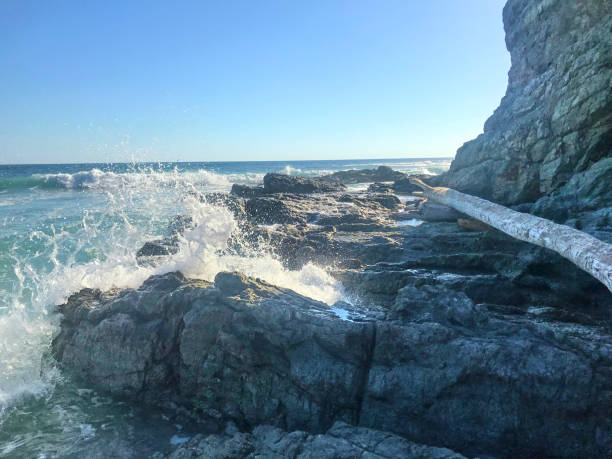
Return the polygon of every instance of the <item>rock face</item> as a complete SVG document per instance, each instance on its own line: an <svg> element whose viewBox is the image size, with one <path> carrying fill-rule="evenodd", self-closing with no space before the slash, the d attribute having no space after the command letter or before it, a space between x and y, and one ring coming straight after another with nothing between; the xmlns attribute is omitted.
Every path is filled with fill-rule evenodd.
<svg viewBox="0 0 612 459"><path fill-rule="evenodd" d="M265 192L270 193L315 193L341 191L345 187L340 184L333 184L327 183L321 180L280 174L268 173L263 178Z"/></svg>
<svg viewBox="0 0 612 459"><path fill-rule="evenodd" d="M610 383L612 364L612 341L610 334L597 326L546 320L546 307L526 315L509 314L474 302L469 296L442 283L426 285L409 269L395 288L395 299L389 303L388 311L350 307L345 321L326 305L240 274L220 273L213 284L189 280L176 273L150 278L139 290L104 293L84 289L59 308L64 315L61 334L53 342L54 356L74 375L89 384L125 396L145 398L159 404L177 403L190 407L190 412L218 431L230 421L246 432L260 424L271 424L287 430L327 431L336 421L391 432L420 443L446 446L467 454L494 453L501 456L548 455L580 457L600 456L612 446Z"/></svg>
<svg viewBox="0 0 612 459"><path fill-rule="evenodd" d="M88 290L72 296L60 310L64 314L62 331L53 344L55 357L81 379L117 394L128 395L147 393L160 401L159 395L168 389L192 404L194 412L209 420L232 421L243 427L272 423L286 428L325 431L337 419L357 424L374 338L374 326L371 322L341 320L327 305L237 274L219 273L213 285L185 279L179 272L150 278L139 290L104 293Z"/></svg>
<svg viewBox="0 0 612 459"><path fill-rule="evenodd" d="M306 194L343 191L345 188L342 183L335 182L331 183L317 178L310 178L274 173L268 173L264 176L263 183L263 187L259 186L254 187L246 185L236 184L232 185L231 193L236 196L246 198L250 198L278 193Z"/></svg>
<svg viewBox="0 0 612 459"><path fill-rule="evenodd" d="M136 401L161 405L200 422L203 433L177 449L170 457L462 457L452 451L475 457L612 457L612 297L605 287L555 253L521 242L421 198L403 202L391 193L412 191L403 174L381 168L364 172L346 171L318 180L268 173L262 187L233 186L231 195L202 195L204 201L229 207L239 222L239 234L249 245L268 249L290 270L311 262L332 267L353 304L341 302L332 307L285 289L236 273L219 272L213 283L188 279L178 272L152 277L136 290L110 291L82 290L60 306L61 328L52 345L52 353L66 372L84 383ZM612 243L612 184L610 80L611 7L608 1L510 0L503 13L512 60L508 91L480 137L462 146L448 174L429 180L507 204L583 229ZM146 262L172 254L188 221L176 220L165 238L145 246L137 255ZM342 183L378 182L365 193L348 193ZM400 226L398 222L416 220L420 226Z"/></svg>
<svg viewBox="0 0 612 459"><path fill-rule="evenodd" d="M334 183L351 184L373 182L391 182L404 179L406 175L400 172L394 170L387 166L380 166L375 169L356 169L345 171L339 171L332 174L320 177L320 180Z"/></svg>
<svg viewBox="0 0 612 459"><path fill-rule="evenodd" d="M602 457L611 451L612 316L610 294L603 286L559 256L508 237L485 226L459 227L460 215L419 198L405 203L379 186L361 193L268 193L245 200L233 195L200 196L204 202L227 206L240 222L240 238L270 247L287 268L298 269L308 262L335 267L349 298L360 299L353 305L338 303L334 308L297 294L236 273L219 273L213 283L187 279L177 272L150 278L139 289L107 292L83 290L58 309L63 314L60 333L53 342L53 354L64 369L80 381L115 394L177 410L199 421L204 433L176 454L226 454L230 457L313 451L319 454L389 455L383 444L400 444L414 452L414 443L447 447L466 455ZM168 229L169 246L191 222L178 218ZM580 180L583 198L590 199L593 181L584 176ZM398 226L395 221L416 218L427 220L418 227ZM374 450L367 438L387 438ZM352 425L338 435L338 422ZM267 433L273 432L278 441L270 445Z"/></svg>
<svg viewBox="0 0 612 459"><path fill-rule="evenodd" d="M571 202L571 214L592 209L596 199L598 208L612 206L612 171L610 167L612 142L612 3L599 0L570 1L560 0L508 0L503 13L507 47L512 61L506 94L492 116L486 121L483 134L461 146L449 171L438 183L504 204L532 202L544 196L558 197L559 201L575 195L577 183L589 182L588 198L579 196ZM547 208L555 207L548 202Z"/></svg>
<svg viewBox="0 0 612 459"><path fill-rule="evenodd" d="M410 178L414 177L427 182L436 176L427 174L417 174L405 177L395 181L392 186L394 191L400 193L411 193L417 191L421 191L420 188L410 182Z"/></svg>
<svg viewBox="0 0 612 459"><path fill-rule="evenodd" d="M181 459L223 457L258 458L263 457L294 458L298 459L317 458L328 459L365 457L374 459L381 458L395 459L399 458L420 459L460 459L465 457L448 449L420 445L391 434L370 429L351 426L338 421L324 434L311 435L303 431L286 432L273 426L258 426L250 434L238 433L231 435L212 435L206 436L198 435L169 455L168 459Z"/></svg>

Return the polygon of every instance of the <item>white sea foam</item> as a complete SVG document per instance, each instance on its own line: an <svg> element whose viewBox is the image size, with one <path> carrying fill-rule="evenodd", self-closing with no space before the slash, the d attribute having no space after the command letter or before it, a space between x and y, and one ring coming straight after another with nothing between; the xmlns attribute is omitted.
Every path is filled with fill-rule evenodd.
<svg viewBox="0 0 612 459"><path fill-rule="evenodd" d="M365 192L372 183L373 182L362 182L364 183L351 184L347 185L347 189L350 191L355 192Z"/></svg>
<svg viewBox="0 0 612 459"><path fill-rule="evenodd" d="M342 298L342 286L321 267L309 264L298 271L289 271L267 251L246 251L240 256L228 250L228 241L238 227L229 209L201 202L180 189L180 193L160 194L145 199L132 193L112 193L108 196L109 208L103 213L91 214L86 211L78 231L54 228L51 232L34 231L29 240L39 243L49 262L50 269L37 271L28 259L15 262L16 285L8 305L10 312L0 315L0 412L19 398L26 394L43 395L53 381L53 374L41 373L41 364L57 326L47 312L50 306L64 302L70 294L85 288L109 289L114 288L137 288L151 275L180 271L189 277L213 281L216 274L222 271L237 271L281 287L289 288L301 294L331 305ZM130 213L135 205L154 215L164 204L163 197L175 212L193 217L194 226L179 237L179 251L155 267L139 266L135 254L142 240L141 228ZM79 263L76 256L95 240L98 251L105 250L89 262ZM71 253L64 253L69 246Z"/></svg>
<svg viewBox="0 0 612 459"><path fill-rule="evenodd" d="M238 232L235 220L227 209L203 203L189 196L190 191L228 191L232 183L258 184L262 182L264 173L219 173L205 169L181 172L176 169L109 172L94 169L70 174L41 174L17 181L15 187L25 191L21 194L0 190L3 209L1 244L14 237L16 242L2 247L9 254L0 261L9 263L10 268L0 279L0 358L0 430L7 416L21 408L15 405L23 398L31 396L48 398L61 375L49 357L51 339L58 330L57 317L52 313L54 305L63 303L69 295L85 287L107 290L111 288L138 288L150 275L179 270L188 276L212 281L219 271L238 271L332 305L341 300L348 301L339 282L332 277L324 267L309 264L297 271L288 270L267 250L253 251L247 247L238 254L228 248L228 239ZM179 251L155 267L138 266L135 253L145 241L159 238L171 217L179 214L192 216L196 225L179 239ZM60 423L70 441L103 436L103 428L84 419L62 415ZM286 168L283 172L309 176L325 175L336 171ZM0 456L20 447L23 438L0 446ZM349 319L348 310L337 306L333 311L341 318ZM89 190L93 193L67 193L62 190ZM28 214L20 212L24 205L36 210Z"/></svg>
<svg viewBox="0 0 612 459"><path fill-rule="evenodd" d="M221 174L206 170L179 172L176 168L169 170L148 170L119 173L102 171L98 169L73 173L39 175L25 184L29 187L49 186L66 189L95 190L92 207L83 207L81 222L64 223L69 208L57 207L57 200L48 210L48 216L39 220L48 226L34 230L9 250L14 259L14 270L11 290L6 292L6 298L0 298L0 424L2 410L25 394L44 395L59 375L52 367L41 372L41 365L57 327L48 307L64 302L69 295L86 287L107 290L111 288L138 288L150 275L179 270L190 277L212 281L219 271L238 271L331 305L344 298L341 284L322 267L310 264L297 271L289 271L267 251L243 250L240 255L227 249L230 236L238 230L232 214L226 209L201 202L189 196L189 191L227 191L232 183L261 183L264 173ZM179 252L168 257L158 267L145 267L138 265L135 254L142 243L160 236L170 217L179 214L193 216L195 225L179 239ZM443 161L424 161L416 163L398 161L396 167L420 171L447 167ZM288 166L282 172L306 175L326 175L334 170L301 170ZM3 228L20 223L6 216ZM347 164L347 168L356 168L358 164Z"/></svg>
<svg viewBox="0 0 612 459"><path fill-rule="evenodd" d="M405 220L397 221L397 226L408 226L415 227L419 226L425 222L423 220L415 219L407 219L409 220Z"/></svg>
<svg viewBox="0 0 612 459"><path fill-rule="evenodd" d="M396 195L400 201L400 202L404 204L408 202L412 202L417 201L422 199L421 197L412 195Z"/></svg>
<svg viewBox="0 0 612 459"><path fill-rule="evenodd" d="M179 172L177 168L167 171L159 171L151 169L141 171L124 173L106 172L94 168L88 171L82 171L70 174L66 173L50 174L40 174L33 176L46 184L68 189L89 189L110 190L129 187L146 187L152 185L167 187L177 187L187 185L213 187L222 189L229 188L231 182L228 176L201 169L197 171Z"/></svg>
<svg viewBox="0 0 612 459"><path fill-rule="evenodd" d="M41 361L54 329L54 325L50 322L49 318L43 316L33 317L17 309L8 314L0 316L0 426L5 409L25 394L44 395L49 389L49 383L54 382L58 377L57 372L53 369L41 372Z"/></svg>
<svg viewBox="0 0 612 459"><path fill-rule="evenodd" d="M281 173L288 175L298 175L303 172L301 169L292 167L293 166L287 165L281 170Z"/></svg>
<svg viewBox="0 0 612 459"><path fill-rule="evenodd" d="M103 261L95 261L62 269L57 272L48 289L48 297L55 303L61 302L69 293L85 288L96 288L104 290L111 288L137 288L150 276L179 270L188 277L212 281L218 272L225 271L237 271L252 277L259 278L277 286L289 288L303 295L331 304L341 298L341 285L322 268L309 263L298 271L291 271L284 268L281 262L266 252L237 255L226 252L228 240L237 227L231 212L224 208L200 202L188 196L184 203L184 210L193 218L194 227L186 231L179 239L179 250L177 254L170 256L158 267L147 267L139 266L134 255L135 251L117 253Z"/></svg>
<svg viewBox="0 0 612 459"><path fill-rule="evenodd" d="M187 276L211 281L220 271L237 271L249 276L262 279L272 284L291 289L305 296L331 304L341 299L341 284L330 276L323 268L308 264L298 271L291 271L284 268L281 262L267 252L253 253L243 256L224 253L230 235L237 229L235 220L227 209L204 204L192 199L187 199L186 203L191 209L190 213L196 225L193 229L187 230L180 240L178 253L168 259L166 263L156 269L156 273L160 273L179 270Z"/></svg>
<svg viewBox="0 0 612 459"><path fill-rule="evenodd" d="M263 181L264 173L236 173L232 174L228 174L225 176L230 183L237 183L250 185L254 185L261 184Z"/></svg>

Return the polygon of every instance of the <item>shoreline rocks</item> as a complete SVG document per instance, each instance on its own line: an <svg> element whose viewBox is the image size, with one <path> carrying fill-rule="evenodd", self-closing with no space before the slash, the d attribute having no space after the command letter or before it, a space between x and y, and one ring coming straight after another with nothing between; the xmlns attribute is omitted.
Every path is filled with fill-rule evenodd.
<svg viewBox="0 0 612 459"><path fill-rule="evenodd" d="M332 183L351 184L374 182L393 182L404 179L406 175L387 166L380 166L375 169L355 169L344 171L339 171L319 178L320 180Z"/></svg>
<svg viewBox="0 0 612 459"><path fill-rule="evenodd" d="M274 173L267 173L263 179L263 186L252 186L236 184L232 185L231 194L245 198L251 198L269 195L279 193L304 194L320 193L341 192L346 188L342 183L330 182L317 178L310 178Z"/></svg>
<svg viewBox="0 0 612 459"><path fill-rule="evenodd" d="M460 459L465 457L445 448L438 448L414 443L392 434L371 429L356 427L337 421L326 433L313 435L303 431L287 432L272 426L258 426L250 433L239 433L203 436L197 435L167 457L171 459L183 459L203 457L290 457L303 459L313 457L325 459L360 457L396 459L402 457L417 459L435 458L440 459Z"/></svg>
<svg viewBox="0 0 612 459"><path fill-rule="evenodd" d="M287 269L299 269L309 261L330 267L352 301L331 306L239 273L219 272L213 283L189 279L177 272L149 278L139 289L105 292L84 288L57 309L62 315L60 332L53 340L52 353L67 375L130 401L172 407L200 423L202 433L176 449L171 457L285 455L289 456L448 457L474 456L485 457L609 457L612 451L612 297L605 287L556 254L514 239L419 198L403 204L392 192L413 192L405 175L382 167L365 171L344 171L316 179L267 174L261 187L232 186L232 194L200 197L229 207L240 222L240 236L273 252ZM448 173L427 180L570 224L612 242L611 73L608 45L612 17L610 4L593 0L581 2L509 0L504 10L507 46L513 58L507 93L479 137L460 148ZM181 228L142 248L140 257L157 258L176 247ZM365 193L348 193L344 184L375 182Z"/></svg>
<svg viewBox="0 0 612 459"><path fill-rule="evenodd" d="M377 193L347 195L342 193L299 195L278 193L264 199L281 201L293 214L305 220L316 209L318 223L284 222L275 230L267 230L289 266L298 267L308 260L346 260L335 271L347 290L361 300L356 304L333 307L237 273L219 273L213 284L184 278L179 272L151 278L137 290L105 292L86 290L72 296L59 310L63 315L60 333L53 342L53 353L66 372L79 380L122 396L186 410L212 434L222 432L230 422L241 433L220 439L215 449L245 438L249 451L265 451L253 429L268 423L286 431L307 431L306 436L326 433L337 421L392 434L417 443L446 447L467 455L495 454L506 458L519 455L598 456L610 448L612 425L606 415L612 408L608 395L612 363L612 345L609 291L564 260L493 230L463 229L456 221L426 222L419 227L397 227L391 217L395 213L373 200ZM246 223L258 220L245 212ZM356 260L358 269L351 269L349 260Z"/></svg>
<svg viewBox="0 0 612 459"><path fill-rule="evenodd" d="M167 405L179 403L213 431L220 431L231 421L244 433L264 423L286 429L325 432L337 421L393 433L419 443L442 445L469 455L492 454L507 456L537 454L594 457L606 451L612 426L607 415L612 408L607 396L612 366L612 340L609 332L595 325L560 321L553 315L547 318L545 308L524 314L475 303L464 293L439 283L427 284L409 271L386 310L355 309L360 314L343 319L329 306L236 273L218 273L214 284L186 279L177 272L151 278L139 290L107 293L86 290L72 296L60 310L63 314L62 331L53 344L55 358L77 379L119 395Z"/></svg>
<svg viewBox="0 0 612 459"><path fill-rule="evenodd" d="M399 436L410 442L446 447L465 455L493 455L504 457L539 455L583 457L600 456L611 448L612 425L605 414L612 409L608 396L612 362L612 315L609 292L596 281L557 255L511 238L490 228L466 223L444 206L427 212L430 203L422 198L403 204L390 192L272 193L244 200L233 195L202 197L203 201L232 206L241 222L242 238L266 241L288 269L299 269L308 261L334 267L334 275L356 303L330 306L237 273L218 273L214 283L185 279L179 272L151 278L137 290L105 292L83 290L58 309L63 315L60 333L53 343L54 354L68 375L120 396L165 406L176 406L202 424L202 433L216 435L213 446L221 451L237 441L251 452L267 451L254 431L264 424L283 430L279 438L303 431L297 444L308 445L338 422ZM398 226L395 221L417 217L425 220L419 227ZM210 440L198 440L184 454L203 448ZM219 434L233 424L237 433Z"/></svg>

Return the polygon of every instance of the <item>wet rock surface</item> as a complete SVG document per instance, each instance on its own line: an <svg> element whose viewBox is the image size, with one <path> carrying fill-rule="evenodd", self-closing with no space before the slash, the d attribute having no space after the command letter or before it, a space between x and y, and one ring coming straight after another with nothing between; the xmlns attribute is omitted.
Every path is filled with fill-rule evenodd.
<svg viewBox="0 0 612 459"><path fill-rule="evenodd" d="M344 190L345 186L339 182L331 182L323 180L320 178L310 178L273 173L267 173L263 179L263 186L256 186L254 187L245 185L235 184L232 187L231 193L239 197L250 198L277 193L290 193L307 194L316 193L335 192Z"/></svg>
<svg viewBox="0 0 612 459"><path fill-rule="evenodd" d="M260 454L339 454L390 457L388 451L371 449L333 432L339 421L374 436L387 436L407 448L414 443L448 448L464 455L602 457L611 450L612 372L611 297L606 288L558 256L482 226L463 227L447 208L445 218L420 211L428 205L423 198L399 204L393 194L332 192L309 194L276 193L243 200L234 196L230 201L244 222L241 229L255 232L260 243L269 244L288 269L297 269L309 262L334 267L353 304L328 305L238 273L218 273L213 283L188 279L176 272L150 278L139 289L107 292L83 290L58 309L63 314L61 332L52 343L55 357L73 377L114 394L167 407L175 406L200 423L203 434L177 450L177 458L220 453L234 458ZM411 219L416 215L428 220L417 226L399 226L402 214ZM405 452L406 457L448 457L425 449L422 453ZM278 443L268 444L263 432L275 432ZM265 220L252 209L270 209ZM223 433L230 422L237 431ZM386 207L380 196L393 197ZM229 205L217 196L219 205Z"/></svg>
<svg viewBox="0 0 612 459"><path fill-rule="evenodd" d="M394 181L392 188L395 192L400 193L411 193L417 191L421 191L421 189L415 185L410 182L410 178L414 177L427 182L434 177L433 175L423 174L419 174L409 177L405 177L398 180Z"/></svg>
<svg viewBox="0 0 612 459"><path fill-rule="evenodd" d="M268 174L260 187L234 186L231 194L201 195L201 201L229 208L239 223L240 239L230 243L227 251L238 251L242 240L273 253L287 269L299 269L308 263L329 267L345 289L345 302L329 305L236 272L220 272L212 282L189 279L177 272L152 277L136 290L110 291L82 290L59 307L62 328L53 341L53 354L68 376L126 399L162 406L198 423L200 433L175 450L171 457L459 457L610 457L612 453L612 294L601 284L556 254L511 238L417 195L409 199L398 195L415 191L405 175L381 167L367 171L345 171L317 179ZM607 47L611 24L609 3L592 0L582 2L510 0L503 11L511 62L508 91L480 137L462 146L448 174L427 179L580 228L605 241L612 241L612 166L610 162L610 61ZM148 264L180 250L181 238L190 222L171 225L166 238L146 244L137 256ZM365 192L348 192L344 184L376 182Z"/></svg>
<svg viewBox="0 0 612 459"><path fill-rule="evenodd" d="M375 169L356 169L344 171L339 171L332 174L320 177L321 180L333 183L350 184L373 182L392 182L404 179L406 175L387 166L380 166Z"/></svg>
<svg viewBox="0 0 612 459"><path fill-rule="evenodd" d="M389 433L345 424L337 421L325 434L310 434L304 431L287 432L272 426L258 426L250 434L239 433L219 435L197 436L168 456L169 459L182 459L218 457L236 457L253 458L260 457L309 458L356 458L360 457L393 459L398 458L424 459L428 458L447 459L459 459L465 457L448 449L432 447L414 443Z"/></svg>

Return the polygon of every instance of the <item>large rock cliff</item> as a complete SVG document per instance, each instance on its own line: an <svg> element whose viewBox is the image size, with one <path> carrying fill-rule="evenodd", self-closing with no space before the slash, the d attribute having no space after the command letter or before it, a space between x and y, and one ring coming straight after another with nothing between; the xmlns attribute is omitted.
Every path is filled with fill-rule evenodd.
<svg viewBox="0 0 612 459"><path fill-rule="evenodd" d="M563 0L508 0L503 12L507 48L512 56L506 94L492 116L485 122L483 134L460 147L449 171L439 183L507 205L534 202L545 196L549 197L546 203L537 205L534 212L563 221L583 211L612 206L612 3L604 0L567 1ZM572 197L570 212L558 212L559 205L551 205L550 196L565 200ZM582 190L584 183L588 190Z"/></svg>

